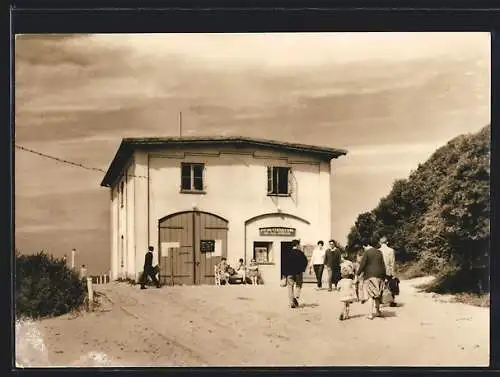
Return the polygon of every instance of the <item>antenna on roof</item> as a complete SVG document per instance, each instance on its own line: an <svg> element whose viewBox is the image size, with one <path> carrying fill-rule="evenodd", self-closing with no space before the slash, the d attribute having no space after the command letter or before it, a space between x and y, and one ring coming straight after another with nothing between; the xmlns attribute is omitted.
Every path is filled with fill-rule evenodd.
<svg viewBox="0 0 500 377"><path fill-rule="evenodd" d="M179 114L179 132L181 138L182 136L182 111L180 111Z"/></svg>

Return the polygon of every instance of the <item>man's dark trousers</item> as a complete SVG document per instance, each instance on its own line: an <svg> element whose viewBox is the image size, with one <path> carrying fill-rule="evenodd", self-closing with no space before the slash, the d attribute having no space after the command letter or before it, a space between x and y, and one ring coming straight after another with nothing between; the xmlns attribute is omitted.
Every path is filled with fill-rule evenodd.
<svg viewBox="0 0 500 377"><path fill-rule="evenodd" d="M313 267L317 281L317 287L320 288L322 287L322 277L324 268L324 264L314 264Z"/></svg>
<svg viewBox="0 0 500 377"><path fill-rule="evenodd" d="M144 270L141 281L141 288L145 288L145 285L147 281L148 276L151 277L152 280L154 284L158 287L160 286L160 284L156 277L156 275L155 271L153 267L145 267Z"/></svg>

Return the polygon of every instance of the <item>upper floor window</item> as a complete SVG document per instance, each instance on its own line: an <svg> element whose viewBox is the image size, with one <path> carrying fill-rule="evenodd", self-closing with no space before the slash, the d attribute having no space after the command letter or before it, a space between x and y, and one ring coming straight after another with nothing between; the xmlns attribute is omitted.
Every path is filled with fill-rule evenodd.
<svg viewBox="0 0 500 377"><path fill-rule="evenodd" d="M181 191L200 192L204 190L203 176L204 168L204 164L198 163L181 163Z"/></svg>
<svg viewBox="0 0 500 377"><path fill-rule="evenodd" d="M268 174L267 172L268 180L268 184L267 189L268 195L291 195L291 169L288 167L268 167Z"/></svg>

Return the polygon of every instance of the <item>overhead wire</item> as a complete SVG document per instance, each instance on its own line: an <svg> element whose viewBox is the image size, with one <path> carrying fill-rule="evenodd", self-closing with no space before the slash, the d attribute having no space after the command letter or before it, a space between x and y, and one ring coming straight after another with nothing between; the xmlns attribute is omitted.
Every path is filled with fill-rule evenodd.
<svg viewBox="0 0 500 377"><path fill-rule="evenodd" d="M15 144L16 148L33 154L65 164L85 169L91 171L95 171L103 173L106 173L107 171L103 169L89 166L62 158L44 153L25 147L21 145ZM128 177L144 178L147 179L149 178L145 176L140 176L131 174L127 174Z"/></svg>

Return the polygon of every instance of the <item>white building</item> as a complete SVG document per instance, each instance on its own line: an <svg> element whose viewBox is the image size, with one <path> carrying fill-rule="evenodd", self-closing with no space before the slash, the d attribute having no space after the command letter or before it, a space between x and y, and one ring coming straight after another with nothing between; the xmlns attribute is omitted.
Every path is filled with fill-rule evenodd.
<svg viewBox="0 0 500 377"><path fill-rule="evenodd" d="M265 284L279 282L281 275L281 253L293 238L301 239L302 244L315 244L318 239L327 240L330 236L331 219L330 160L346 154L345 150L240 137L203 138L199 137L185 138L128 138L123 140L101 184L111 189L111 270L113 279L129 277L137 280L143 268L145 253L149 245L155 246L155 263L159 262L161 281L166 284L214 284L214 266L224 255L232 266L242 257L246 263L256 257Z"/></svg>

